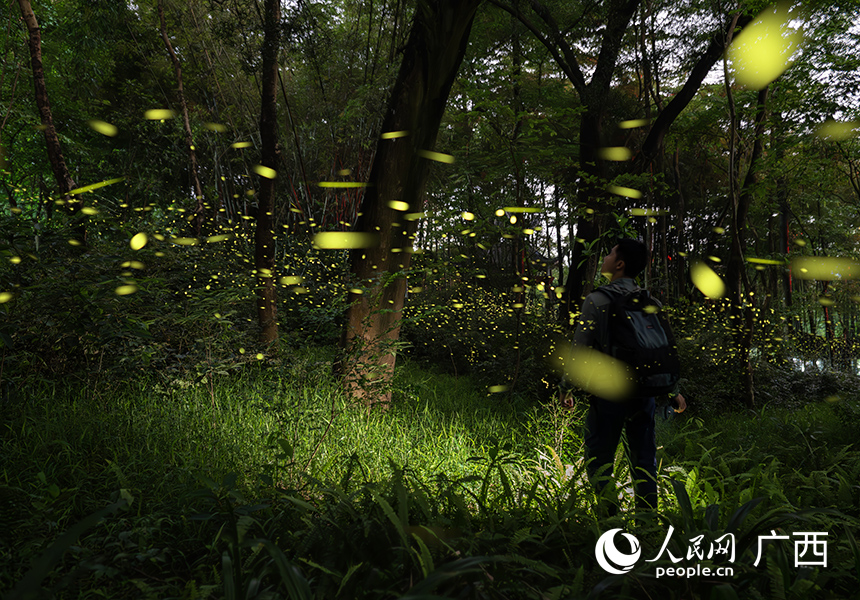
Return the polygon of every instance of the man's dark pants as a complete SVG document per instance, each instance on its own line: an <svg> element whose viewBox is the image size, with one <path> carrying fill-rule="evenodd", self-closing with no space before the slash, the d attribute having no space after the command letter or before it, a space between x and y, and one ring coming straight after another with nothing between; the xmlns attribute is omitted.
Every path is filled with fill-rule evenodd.
<svg viewBox="0 0 860 600"><path fill-rule="evenodd" d="M617 447L623 432L626 433L626 452L631 468L631 474L635 484L636 503L637 509L657 509L655 414L655 398L636 398L622 402L613 402L592 396L586 422L585 443L586 447L587 473L599 494L611 476ZM616 508L613 503L609 511L614 515Z"/></svg>

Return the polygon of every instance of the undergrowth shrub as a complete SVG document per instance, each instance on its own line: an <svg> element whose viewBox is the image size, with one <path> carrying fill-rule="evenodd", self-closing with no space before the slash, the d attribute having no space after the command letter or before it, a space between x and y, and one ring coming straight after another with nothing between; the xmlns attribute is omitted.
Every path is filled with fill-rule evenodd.
<svg viewBox="0 0 860 600"><path fill-rule="evenodd" d="M528 296L526 302L514 306L514 300L522 300L515 294L505 294L477 287L464 287L426 290L409 296L405 312L406 317L401 335L408 344L408 355L428 362L454 375L469 375L488 388L519 393L527 396L544 398L548 396L553 376L548 369L546 361L557 329L552 315L546 312L541 300Z"/></svg>

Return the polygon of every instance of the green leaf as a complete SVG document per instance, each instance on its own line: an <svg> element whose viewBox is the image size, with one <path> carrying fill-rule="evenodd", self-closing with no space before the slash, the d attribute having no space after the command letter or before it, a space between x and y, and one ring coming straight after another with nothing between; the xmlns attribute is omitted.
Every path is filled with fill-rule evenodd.
<svg viewBox="0 0 860 600"><path fill-rule="evenodd" d="M66 552L87 530L101 522L105 517L127 506L127 502L124 499L86 517L71 527L64 533L40 556L35 560L32 567L19 582L11 593L7 596L5 600L37 600L43 598L42 582L51 572Z"/></svg>

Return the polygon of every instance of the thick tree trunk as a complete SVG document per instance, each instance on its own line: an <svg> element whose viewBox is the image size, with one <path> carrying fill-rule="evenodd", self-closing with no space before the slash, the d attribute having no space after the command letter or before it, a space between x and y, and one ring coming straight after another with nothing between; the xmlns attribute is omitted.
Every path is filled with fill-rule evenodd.
<svg viewBox="0 0 860 600"><path fill-rule="evenodd" d="M568 174L569 185L577 185L577 204L580 212L576 220L575 233L572 237L571 263L560 304L559 324L566 328L573 327L572 316L578 309L583 299L591 290L599 263L600 245L588 247L590 243L598 239L602 232L603 213L606 212L604 199L607 193L603 186L605 179L604 161L599 157L599 150L603 145L602 139L603 111L608 95L608 90L595 89L590 85L584 92L583 96L592 101L587 104L588 108L581 116L579 134L579 170Z"/></svg>
<svg viewBox="0 0 860 600"><path fill-rule="evenodd" d="M80 207L76 198L70 198L67 193L77 187L70 174L63 156L58 136L54 124L44 76L41 48L41 31L37 20L34 14L29 0L18 0L23 19L28 31L28 37L35 91L35 99L39 112L49 160L59 191L60 196L65 200L71 212L76 212Z"/></svg>
<svg viewBox="0 0 860 600"><path fill-rule="evenodd" d="M187 103L185 98L181 65L168 36L162 0L158 0L157 5L161 35L173 65L177 81L178 92L183 118L183 123L186 139L186 144L189 154L189 168L191 181L196 200L192 225L195 234L199 236L204 216L204 201L202 187L200 182L195 147L191 128Z"/></svg>
<svg viewBox="0 0 860 600"><path fill-rule="evenodd" d="M271 343L278 338L276 295L274 278L275 256L274 227L274 211L275 175L278 166L276 102L280 29L280 0L266 0L264 30L260 125L261 147L261 158L260 183L258 197L258 212L255 235L255 266L257 273L257 308L261 343Z"/></svg>
<svg viewBox="0 0 860 600"><path fill-rule="evenodd" d="M425 152L433 149L450 90L464 56L474 16L480 0L420 0L383 124L383 132L406 132L407 135L379 140L359 218L355 231L377 235L379 243L370 248L351 250L351 271L356 283L366 290L364 294L350 293L350 305L342 343L344 354L340 366L347 389L353 396L369 405L390 403L389 383L393 373L396 343L399 337L407 281L402 272L409 267L417 219L407 220L405 216L422 210L428 163Z"/></svg>

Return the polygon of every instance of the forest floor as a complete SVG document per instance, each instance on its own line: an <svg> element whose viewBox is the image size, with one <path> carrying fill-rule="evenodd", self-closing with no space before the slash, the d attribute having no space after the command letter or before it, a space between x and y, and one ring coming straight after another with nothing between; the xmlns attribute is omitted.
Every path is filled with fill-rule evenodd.
<svg viewBox="0 0 860 600"><path fill-rule="evenodd" d="M853 532L860 530L860 461L860 403L840 398L712 416L687 413L658 421L660 507L657 512L634 515L628 494L621 494L622 511L614 518L603 513L582 473L582 402L572 411L512 394L490 394L468 377L443 374L410 360L398 369L390 410L369 412L346 402L332 374L333 348L309 347L259 361L252 358L229 369L202 365L195 370L139 371L121 379L33 383L2 401L0 504L0 588L9 598L576 598L580 597L753 598L856 598L860 556ZM595 543L615 527L633 533L642 543L642 559L625 575L609 575L595 560ZM798 565L792 543L801 532L825 533L826 564ZM734 557L696 555L695 538L711 546L723 534L733 534ZM669 568L731 567L731 574L659 578ZM773 532L788 537L760 548L761 538ZM619 487L630 485L619 453Z"/></svg>

